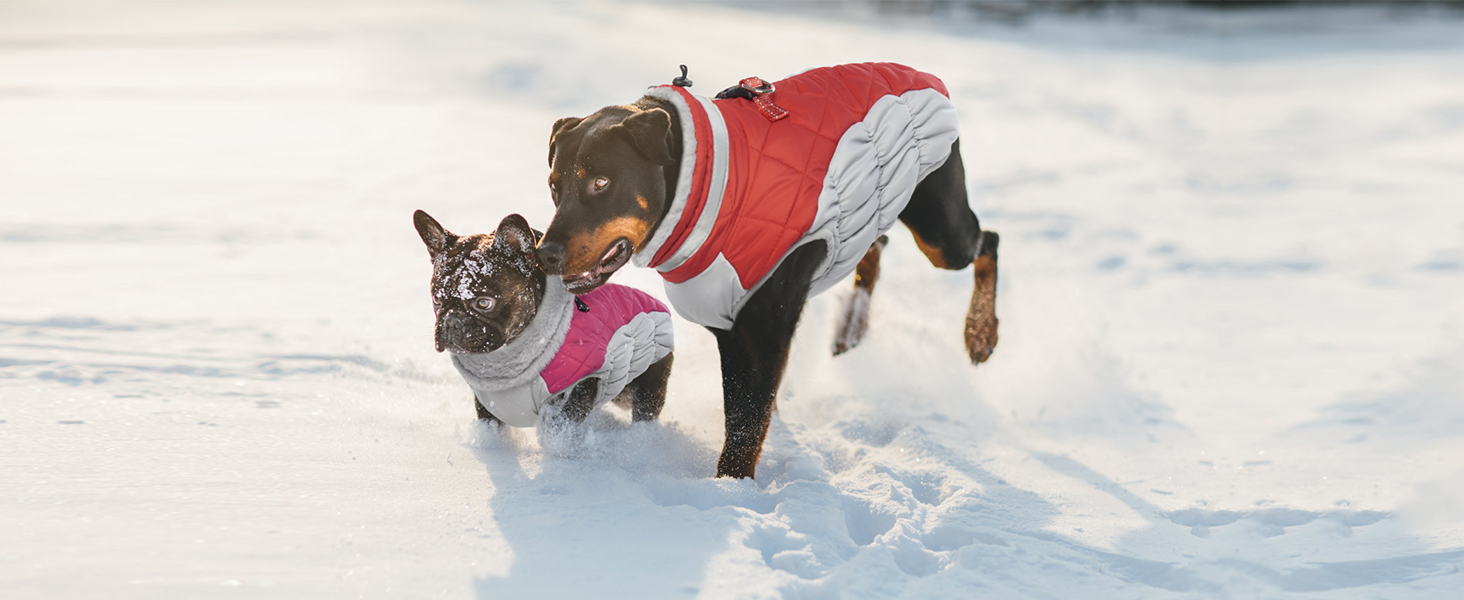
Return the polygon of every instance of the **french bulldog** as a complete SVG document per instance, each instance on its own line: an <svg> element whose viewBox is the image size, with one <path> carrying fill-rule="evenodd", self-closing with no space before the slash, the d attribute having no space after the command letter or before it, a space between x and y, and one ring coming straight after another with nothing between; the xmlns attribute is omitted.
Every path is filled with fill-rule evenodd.
<svg viewBox="0 0 1464 600"><path fill-rule="evenodd" d="M414 212L414 224L432 260L431 298L436 320L435 350L452 354L453 364L472 389L478 418L496 426L535 427L546 420L582 423L594 407L609 401L630 409L633 422L656 420L664 405L675 344L667 306L643 292L623 286L603 286L591 294L572 296L558 277L547 277L538 265L534 249L540 235L519 214L508 215L493 233L461 236L449 232L423 210Z"/></svg>

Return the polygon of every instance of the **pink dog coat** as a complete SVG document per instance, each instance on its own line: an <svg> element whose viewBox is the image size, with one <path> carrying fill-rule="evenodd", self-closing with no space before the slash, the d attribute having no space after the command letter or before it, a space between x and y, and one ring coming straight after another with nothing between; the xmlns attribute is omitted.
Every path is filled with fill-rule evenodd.
<svg viewBox="0 0 1464 600"><path fill-rule="evenodd" d="M675 339L667 306L642 291L610 283L579 297L589 311L578 310L559 277L546 278L546 294L536 317L516 339L498 350L480 354L453 354L453 363L485 408L503 422L518 427L535 426L549 400L565 393L587 378L600 378L596 406L615 397L633 380L672 351Z"/></svg>

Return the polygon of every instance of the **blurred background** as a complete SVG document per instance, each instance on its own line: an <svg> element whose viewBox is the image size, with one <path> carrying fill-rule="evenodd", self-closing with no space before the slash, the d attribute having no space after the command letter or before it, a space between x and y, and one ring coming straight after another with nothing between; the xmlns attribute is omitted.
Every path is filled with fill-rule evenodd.
<svg viewBox="0 0 1464 600"><path fill-rule="evenodd" d="M1464 2L1134 2L1039 0L780 2L641 2L0 0L0 481L0 595L19 597L299 596L799 598L1174 597L1443 598L1464 585L1464 338ZM863 61L899 61L942 77L961 115L968 188L983 226L1001 232L1000 343L990 363L969 367L959 341L971 273L932 270L901 227L893 231L865 345L834 360L828 350L845 285L807 305L757 482L710 480L723 435L717 354L709 333L678 321L678 358L662 423L633 427L613 409L595 419L588 448L569 457L544 450L531 430L494 434L474 426L468 389L433 347L427 255L410 222L420 207L457 233L488 232L509 212L548 225L546 145L553 121L630 101L689 66L694 92L709 95L751 74L773 80L814 66ZM630 268L616 279L663 297L655 274Z"/></svg>

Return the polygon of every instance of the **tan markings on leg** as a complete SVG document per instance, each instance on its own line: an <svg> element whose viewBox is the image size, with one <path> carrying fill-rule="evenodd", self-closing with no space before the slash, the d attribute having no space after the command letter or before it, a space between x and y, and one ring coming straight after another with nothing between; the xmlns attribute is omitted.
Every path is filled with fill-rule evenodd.
<svg viewBox="0 0 1464 600"><path fill-rule="evenodd" d="M935 267L943 269L952 269L946 263L945 258L941 250L929 244L921 238L919 234L912 229L909 229L919 249Z"/></svg>
<svg viewBox="0 0 1464 600"><path fill-rule="evenodd" d="M866 254L861 260L856 269L855 286L864 288L871 291L879 275L880 269L880 257L884 243L877 241L867 249ZM881 240L888 240L882 236Z"/></svg>
<svg viewBox="0 0 1464 600"><path fill-rule="evenodd" d="M569 251L566 260L565 272L570 274L588 271L595 267L614 242L621 237L627 238L636 250L644 244L649 224L646 220L632 217L619 217L606 222L596 229L573 237L567 245Z"/></svg>
<svg viewBox="0 0 1464 600"><path fill-rule="evenodd" d="M985 362L990 356L998 340L998 320L995 314L997 275L997 263L995 257L988 255L977 256L972 264L975 268L975 284L965 324L964 335L969 357L974 364Z"/></svg>
<svg viewBox="0 0 1464 600"><path fill-rule="evenodd" d="M857 346L862 340L868 326L868 310L872 291L880 272L880 257L884 246L888 238L882 235L868 250L856 268L853 294L849 298L847 305L836 329L836 336L834 342L833 355L837 356Z"/></svg>

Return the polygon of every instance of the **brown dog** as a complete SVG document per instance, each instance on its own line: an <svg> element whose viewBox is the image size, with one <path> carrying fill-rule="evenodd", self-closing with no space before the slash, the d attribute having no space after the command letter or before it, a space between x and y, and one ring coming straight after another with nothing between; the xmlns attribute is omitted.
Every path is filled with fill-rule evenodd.
<svg viewBox="0 0 1464 600"><path fill-rule="evenodd" d="M997 234L983 231L968 204L955 113L940 79L899 65L869 63L817 69L772 84L751 77L711 99L695 96L679 85L655 87L632 105L607 107L584 118L564 118L555 123L550 141L550 189L557 211L536 252L542 267L577 295L595 290L630 260L657 269L666 281L666 293L679 314L710 329L719 342L727 438L718 466L718 476L753 477L793 335L805 300L857 270L856 295L834 348L837 353L853 347L861 338L867 300L877 278L881 235L897 219L905 223L933 265L950 270L976 265L975 287L963 332L972 363L985 362L997 340L995 309Z"/></svg>

